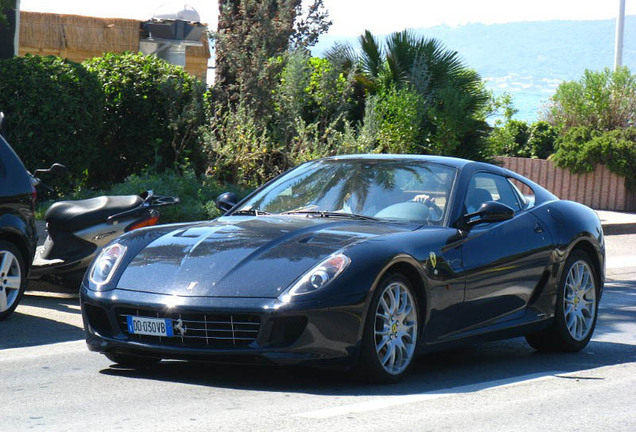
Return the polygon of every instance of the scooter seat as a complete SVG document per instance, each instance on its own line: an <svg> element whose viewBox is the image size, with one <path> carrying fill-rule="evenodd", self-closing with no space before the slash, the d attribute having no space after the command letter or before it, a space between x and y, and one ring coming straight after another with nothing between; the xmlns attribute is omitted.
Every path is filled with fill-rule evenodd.
<svg viewBox="0 0 636 432"><path fill-rule="evenodd" d="M141 197L137 195L130 195L128 196L102 196L83 200L63 201L56 202L48 209L45 215L45 221L47 222L49 229L56 229L61 231L74 232L93 225L105 223L108 217L134 208L139 206L143 201Z"/></svg>

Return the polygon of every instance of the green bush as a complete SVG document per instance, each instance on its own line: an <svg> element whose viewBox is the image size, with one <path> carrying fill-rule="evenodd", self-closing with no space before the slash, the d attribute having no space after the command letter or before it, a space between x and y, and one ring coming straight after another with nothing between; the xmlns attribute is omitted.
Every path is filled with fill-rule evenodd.
<svg viewBox="0 0 636 432"><path fill-rule="evenodd" d="M548 123L544 121L540 121L530 124L526 122L513 119L509 119L501 126L496 126L488 138L493 154L503 156L534 158L538 158L547 159L554 151L555 143L558 137L557 130Z"/></svg>
<svg viewBox="0 0 636 432"><path fill-rule="evenodd" d="M308 111L308 120L318 121L321 126L325 128L337 121L346 119L348 113L353 107L353 100L352 100L354 88L352 78L350 79L330 61L322 58L313 57L308 60L311 67L311 73L308 85L306 89L311 101Z"/></svg>
<svg viewBox="0 0 636 432"><path fill-rule="evenodd" d="M160 174L146 173L130 175L124 182L112 186L104 193L112 195L138 194L146 190L153 190L157 195L176 196L180 198L180 203L174 206L160 207L161 223L202 220L216 218L222 214L215 206L215 200L221 193L229 191L236 193L239 198L246 196L251 190L234 186L223 185L214 179L197 175L192 169L185 169L182 174L172 170L167 170Z"/></svg>
<svg viewBox="0 0 636 432"><path fill-rule="evenodd" d="M7 115L8 125L8 140L29 169L48 167L54 162L63 163L68 167L74 181L81 183L86 175L86 169L95 161L98 138L101 130L104 94L96 76L77 63L51 56L45 57L27 55L22 57L0 60L0 109Z"/></svg>
<svg viewBox="0 0 636 432"><path fill-rule="evenodd" d="M204 146L209 162L208 174L223 183L235 184L244 188L254 188L261 185L289 169L307 161L339 154L363 153L372 151L371 140L366 138L368 134L358 133L346 121L342 127L332 124L325 128L318 122L306 122L301 118L296 118L293 127L294 134L289 137L287 141L275 139L272 134L251 109L240 104L236 107L218 111L211 124L204 132Z"/></svg>
<svg viewBox="0 0 636 432"><path fill-rule="evenodd" d="M167 223L205 220L218 217L222 213L215 207L215 199L223 192L234 192L240 199L246 196L252 190L231 185L224 185L212 178L198 175L190 168L186 168L179 171L169 169L159 174L147 172L130 175L124 182L115 184L104 190L96 190L84 189L78 190L61 198L68 200L84 199L102 195L129 195L138 194L146 190L153 190L156 195L175 196L180 197L180 203L174 206L161 207L159 210L161 214L160 223ZM43 219L46 209L55 201L48 201L40 204L36 218Z"/></svg>
<svg viewBox="0 0 636 432"><path fill-rule="evenodd" d="M531 152L528 146L528 140L530 136L530 127L526 122L512 119L509 119L503 126L494 128L489 137L489 141L494 154L498 155L516 157L531 157Z"/></svg>
<svg viewBox="0 0 636 432"><path fill-rule="evenodd" d="M168 63L154 56L131 53L119 54L109 53L101 57L87 60L84 64L87 69L96 74L102 84L106 99L103 133L100 138L101 142L95 167L102 184L112 181L122 181L128 174L141 172L147 166L159 171L191 159L196 165L200 160L198 131L204 120L203 97L204 85L179 67Z"/></svg>
<svg viewBox="0 0 636 432"><path fill-rule="evenodd" d="M594 131L589 128L581 127L576 127L567 131L565 135L559 140L558 149L554 156L554 160L557 165L569 169L573 172L589 172L593 170L596 164L605 164L614 173L625 177L626 186L632 190L636 189L636 127L632 127L605 132Z"/></svg>
<svg viewBox="0 0 636 432"><path fill-rule="evenodd" d="M422 125L422 120L426 112L424 100L420 94L406 86L399 88L393 87L381 89L377 95L370 97L374 110L375 120L364 118L377 124L375 151L385 153L431 153L431 149L426 146L424 131Z"/></svg>
<svg viewBox="0 0 636 432"><path fill-rule="evenodd" d="M547 159L555 151L555 144L558 138L557 130L545 121L537 121L530 126L530 135L528 139L528 146L532 156L543 159Z"/></svg>
<svg viewBox="0 0 636 432"><path fill-rule="evenodd" d="M286 143L290 143L300 131L296 127L300 125L316 124L320 134L327 135L334 129L342 132L347 122L348 114L352 106L353 82L348 78L328 60L309 56L306 51L294 51L283 57L276 58L271 62L280 62L282 69L278 82L273 93L273 100L275 111L274 119L266 127L271 131L273 136Z"/></svg>
<svg viewBox="0 0 636 432"><path fill-rule="evenodd" d="M230 107L226 110L219 110L212 120L211 125L204 133L204 141L209 163L208 174L224 182L237 184L246 187L256 187L294 165L282 144L277 144L271 139L270 134L261 124L254 113L240 103L235 109Z"/></svg>
<svg viewBox="0 0 636 432"><path fill-rule="evenodd" d="M632 74L627 67L622 67L615 71L611 71L607 68L598 72L586 70L579 81L565 82L559 85L544 116L550 123L563 130L579 126L587 127L594 130L607 131L628 127L636 124L636 75Z"/></svg>

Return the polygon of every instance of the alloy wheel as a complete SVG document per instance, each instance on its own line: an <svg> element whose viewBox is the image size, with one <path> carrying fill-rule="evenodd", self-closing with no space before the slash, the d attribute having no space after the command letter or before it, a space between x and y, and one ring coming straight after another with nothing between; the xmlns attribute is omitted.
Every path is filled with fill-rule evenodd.
<svg viewBox="0 0 636 432"><path fill-rule="evenodd" d="M403 282L393 281L385 288L380 297L375 315L375 347L379 362L386 372L393 375L398 375L405 371L412 359L415 349L417 334L417 310L414 298L407 286Z"/></svg>
<svg viewBox="0 0 636 432"><path fill-rule="evenodd" d="M22 282L22 276L20 264L17 257L12 252L5 250L0 250L0 312L3 312L12 307L19 295Z"/></svg>
<svg viewBox="0 0 636 432"><path fill-rule="evenodd" d="M596 287L593 273L588 263L582 260L577 260L570 268L565 282L563 300L563 314L568 332L573 339L577 341L582 341L587 337L593 326L596 312Z"/></svg>

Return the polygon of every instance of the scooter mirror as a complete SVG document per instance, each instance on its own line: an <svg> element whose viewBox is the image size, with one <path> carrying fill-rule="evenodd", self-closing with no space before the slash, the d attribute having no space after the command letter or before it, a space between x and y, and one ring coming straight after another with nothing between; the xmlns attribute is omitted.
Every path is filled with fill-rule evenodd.
<svg viewBox="0 0 636 432"><path fill-rule="evenodd" d="M48 172L55 176L64 176L68 174L68 170L66 166L58 163L54 163L49 169Z"/></svg>

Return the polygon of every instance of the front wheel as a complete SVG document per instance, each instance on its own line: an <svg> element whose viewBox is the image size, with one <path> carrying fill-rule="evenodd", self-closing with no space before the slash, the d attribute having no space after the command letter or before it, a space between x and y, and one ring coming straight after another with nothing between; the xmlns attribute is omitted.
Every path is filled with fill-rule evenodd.
<svg viewBox="0 0 636 432"><path fill-rule="evenodd" d="M371 382L390 383L399 381L405 374L413 363L418 334L419 312L415 294L409 280L400 274L391 274L384 277L376 290L368 312L361 349L359 371L362 378Z"/></svg>
<svg viewBox="0 0 636 432"><path fill-rule="evenodd" d="M588 254L577 249L568 257L558 289L554 320L551 326L544 331L527 335L526 339L531 346L539 350L544 351L577 352L584 348L591 338L596 324L600 291L598 279L592 262Z"/></svg>
<svg viewBox="0 0 636 432"><path fill-rule="evenodd" d="M26 285L26 265L21 253L12 243L0 239L0 320L6 319L16 308L25 291Z"/></svg>

